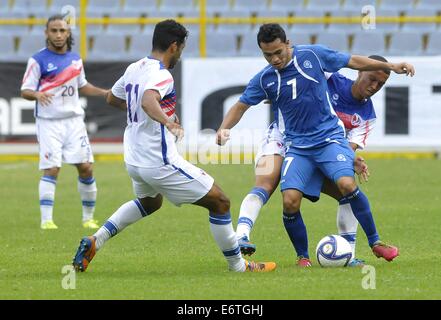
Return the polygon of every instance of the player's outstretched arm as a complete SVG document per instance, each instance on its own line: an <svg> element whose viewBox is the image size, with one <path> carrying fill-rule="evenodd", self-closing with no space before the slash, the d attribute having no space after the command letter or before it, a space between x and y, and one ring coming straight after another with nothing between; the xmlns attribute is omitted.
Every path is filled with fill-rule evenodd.
<svg viewBox="0 0 441 320"><path fill-rule="evenodd" d="M240 120L245 112L247 111L250 106L238 101L233 106L228 112L223 120L222 124L217 131L216 140L216 144L220 145L224 145L228 141L229 137L229 129L233 128Z"/></svg>
<svg viewBox="0 0 441 320"><path fill-rule="evenodd" d="M79 93L82 95L91 96L99 96L106 97L109 90L103 89L95 86L89 83L88 83L79 89Z"/></svg>
<svg viewBox="0 0 441 320"><path fill-rule="evenodd" d="M115 96L113 94L111 90L110 89L107 93L106 97L106 101L108 104L113 106L124 111L127 110L127 106L126 101Z"/></svg>
<svg viewBox="0 0 441 320"><path fill-rule="evenodd" d="M391 70L398 74L404 74L412 76L415 74L414 66L406 62L396 63L384 62L368 58L367 56L352 55L348 63L347 67L353 69L363 71Z"/></svg>
<svg viewBox="0 0 441 320"><path fill-rule="evenodd" d="M179 123L175 122L175 118L169 118L163 111L160 105L161 95L155 90L146 90L143 95L142 100L142 107L149 117L158 122L162 124L174 135L179 139L182 138L184 133L182 128Z"/></svg>

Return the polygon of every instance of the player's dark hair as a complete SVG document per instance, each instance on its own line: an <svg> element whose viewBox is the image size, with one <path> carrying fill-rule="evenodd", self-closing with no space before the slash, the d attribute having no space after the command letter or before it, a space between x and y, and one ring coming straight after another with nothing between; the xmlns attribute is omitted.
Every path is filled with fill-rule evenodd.
<svg viewBox="0 0 441 320"><path fill-rule="evenodd" d="M260 48L260 43L269 43L275 41L276 39L280 39L284 44L286 41L286 34L283 28L278 24L272 23L268 23L270 24L263 24L260 28L257 37L257 41Z"/></svg>
<svg viewBox="0 0 441 320"><path fill-rule="evenodd" d="M152 44L152 49L163 52L169 48L172 43L176 42L178 46L185 42L188 35L188 32L184 26L172 19L167 19L156 24L153 35Z"/></svg>
<svg viewBox="0 0 441 320"><path fill-rule="evenodd" d="M368 58L379 61L388 63L388 60L382 56L378 55L371 55L369 56L368 57ZM390 70L383 70L386 74L390 75Z"/></svg>
<svg viewBox="0 0 441 320"><path fill-rule="evenodd" d="M49 23L53 21L62 20L66 21L67 22L65 19L65 15L57 14L55 14L48 18L47 22L46 23L46 29L48 29ZM67 39L67 50L70 51L72 50L72 46L74 45L74 40L71 32L69 36ZM46 46L48 46L49 45L48 40L47 38L46 40ZM69 27L69 23L67 23L68 25Z"/></svg>

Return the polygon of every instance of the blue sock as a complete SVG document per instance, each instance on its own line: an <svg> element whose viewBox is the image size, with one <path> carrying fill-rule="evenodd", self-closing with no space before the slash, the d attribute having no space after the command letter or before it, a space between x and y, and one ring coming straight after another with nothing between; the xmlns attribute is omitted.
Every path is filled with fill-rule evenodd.
<svg viewBox="0 0 441 320"><path fill-rule="evenodd" d="M377 232L374 220L371 212L369 203L368 199L364 193L358 188L356 190L349 194L345 196L342 200L346 200L350 204L355 217L356 217L363 229L368 239L369 245L372 247L375 242L379 240L379 236Z"/></svg>
<svg viewBox="0 0 441 320"><path fill-rule="evenodd" d="M307 232L306 227L303 221L300 211L294 214L290 213L283 213L283 220L285 228L294 247L298 256L302 256L305 258L309 258L308 249L308 243Z"/></svg>

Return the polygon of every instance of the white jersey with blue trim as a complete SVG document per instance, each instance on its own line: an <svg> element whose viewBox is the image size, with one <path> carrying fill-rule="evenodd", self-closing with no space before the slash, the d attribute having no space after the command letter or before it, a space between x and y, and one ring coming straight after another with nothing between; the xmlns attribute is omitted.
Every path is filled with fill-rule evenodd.
<svg viewBox="0 0 441 320"><path fill-rule="evenodd" d="M338 73L334 73L328 77L328 86L333 107L338 116L344 124L348 141L357 145L359 149L365 148L367 139L374 127L376 122L376 114L373 105L372 100L369 98L361 101L357 100L353 97L351 89L354 81Z"/></svg>
<svg viewBox="0 0 441 320"><path fill-rule="evenodd" d="M256 75L249 83L244 93L240 98L240 102L250 105L255 105L266 99L270 100L273 108L275 108L279 129L285 136L285 142L287 146L298 148L313 148L343 139L345 137L343 125L333 110L330 101L325 71L334 72L346 66L351 58L348 54L337 52L321 45L298 45L293 48L292 59L285 68L279 70L269 65Z"/></svg>
<svg viewBox="0 0 441 320"><path fill-rule="evenodd" d="M53 94L52 100L48 105L42 106L37 100L34 114L36 118L53 119L60 119L84 115L84 110L80 105L78 89L86 85L87 83L82 61L79 55L70 51L63 54L58 54L46 48L33 55L28 61L27 68L22 83L21 90L29 89L34 91L45 92Z"/></svg>
<svg viewBox="0 0 441 320"><path fill-rule="evenodd" d="M112 88L113 95L126 101L127 105L127 125L124 135L124 158L126 163L137 167L150 168L154 168L169 164L173 165L181 158L177 150L175 142L175 136L168 131L163 125L149 117L142 108L142 99L143 95L146 90L154 90L158 92L161 98L160 105L162 109L168 117L175 117L176 96L173 77L160 61L149 57L147 57L129 65L123 76L116 82Z"/></svg>

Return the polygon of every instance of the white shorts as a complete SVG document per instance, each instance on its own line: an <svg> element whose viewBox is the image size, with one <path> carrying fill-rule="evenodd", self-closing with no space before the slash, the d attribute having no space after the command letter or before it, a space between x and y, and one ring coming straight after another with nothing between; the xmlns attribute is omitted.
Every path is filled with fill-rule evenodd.
<svg viewBox="0 0 441 320"><path fill-rule="evenodd" d="M83 117L79 116L65 119L46 119L36 118L37 137L39 144L39 154L40 158L39 167L40 170L48 169L61 166L63 162L70 164L74 164L85 163L94 161Z"/></svg>
<svg viewBox="0 0 441 320"><path fill-rule="evenodd" d="M283 139L283 134L279 130L277 124L273 122L268 128L263 139L262 140L259 146L258 151L255 157L255 165L257 165L261 157L269 155L280 155L285 158L285 152L286 150Z"/></svg>
<svg viewBox="0 0 441 320"><path fill-rule="evenodd" d="M214 179L204 171L188 162L182 158L174 164L169 164L156 168L142 168L126 164L128 172L132 180L134 192L138 198L155 197L160 193L176 206L186 203L193 203L199 200L207 194L211 189L214 183Z"/></svg>

